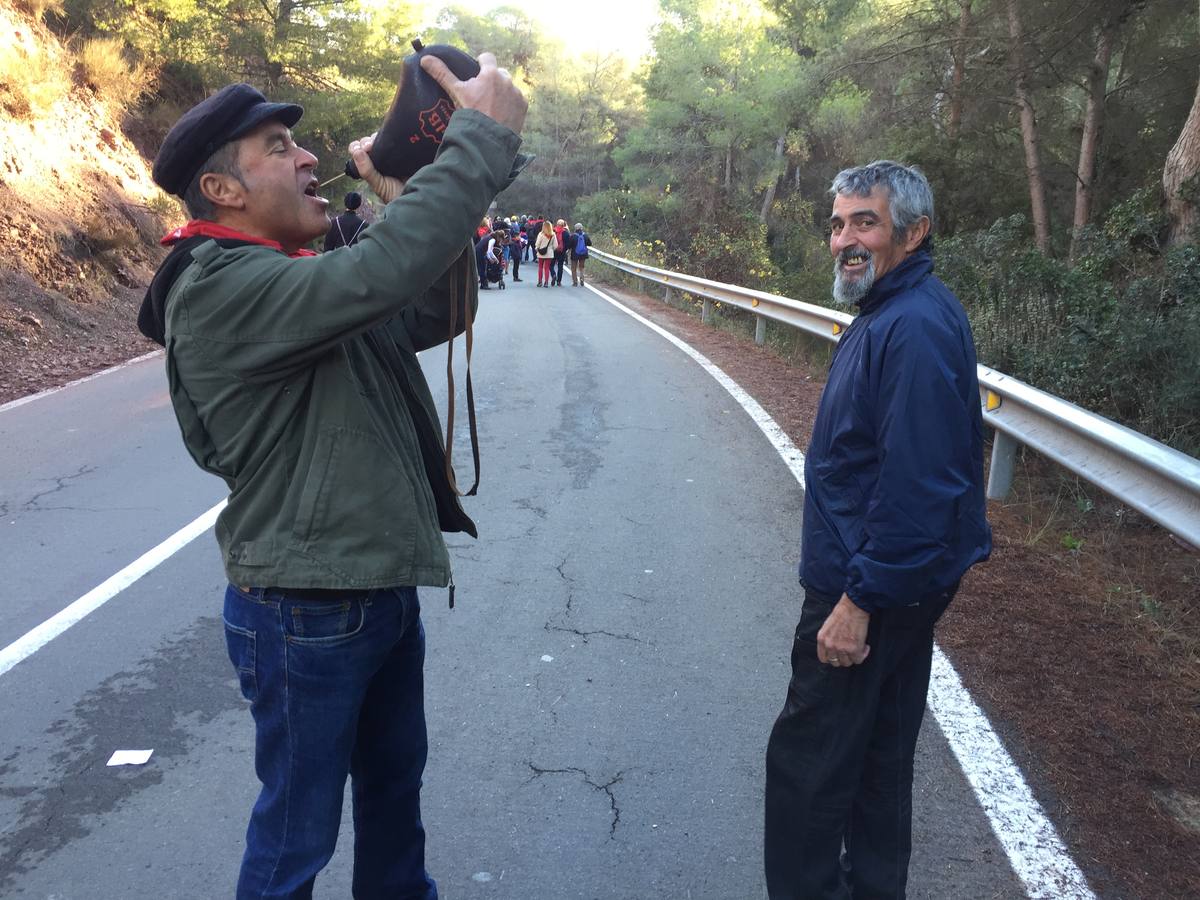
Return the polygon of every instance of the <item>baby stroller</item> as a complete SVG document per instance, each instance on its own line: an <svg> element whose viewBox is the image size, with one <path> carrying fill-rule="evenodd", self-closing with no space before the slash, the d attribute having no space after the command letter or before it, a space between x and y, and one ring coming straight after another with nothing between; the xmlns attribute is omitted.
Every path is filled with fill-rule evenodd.
<svg viewBox="0 0 1200 900"><path fill-rule="evenodd" d="M486 277L489 284L497 284L500 290L506 290L504 275L504 266L503 262L494 262L489 259L486 263Z"/></svg>

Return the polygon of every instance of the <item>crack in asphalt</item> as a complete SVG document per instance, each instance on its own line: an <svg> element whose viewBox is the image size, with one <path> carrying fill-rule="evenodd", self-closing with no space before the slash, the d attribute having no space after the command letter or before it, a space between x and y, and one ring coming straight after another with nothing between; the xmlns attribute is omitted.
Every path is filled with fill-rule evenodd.
<svg viewBox="0 0 1200 900"><path fill-rule="evenodd" d="M615 841L615 832L620 821L620 809L615 794L612 789L614 785L622 782L625 770L620 771L608 781L602 784L598 783L586 770L578 767L554 768L542 768L527 760L526 764L533 773L525 782L526 786L545 775L554 775L573 774L581 776L585 783L597 791L602 791L608 796L613 817L610 824L609 839Z"/></svg>
<svg viewBox="0 0 1200 900"><path fill-rule="evenodd" d="M539 518L544 519L548 518L548 511L543 507L533 504L530 498L520 498L515 501L516 508L532 512Z"/></svg>
<svg viewBox="0 0 1200 900"><path fill-rule="evenodd" d="M601 635L620 640L627 640L639 643L647 643L640 638L627 634L618 634L603 629L583 630L577 628L555 625L551 625L548 621L544 626L544 630L569 633L579 636L586 645L590 636Z"/></svg>
<svg viewBox="0 0 1200 900"><path fill-rule="evenodd" d="M52 477L56 487L38 493L26 501L20 508L24 511L37 511L41 509L38 504L41 498L55 494L66 489L72 481L97 471L97 467L93 466L83 465L73 474ZM49 479L38 479L44 481Z"/></svg>
<svg viewBox="0 0 1200 900"><path fill-rule="evenodd" d="M569 560L569 557L564 557L560 563L555 566L555 568L558 572L561 578L565 581L573 583L574 580L563 571Z"/></svg>

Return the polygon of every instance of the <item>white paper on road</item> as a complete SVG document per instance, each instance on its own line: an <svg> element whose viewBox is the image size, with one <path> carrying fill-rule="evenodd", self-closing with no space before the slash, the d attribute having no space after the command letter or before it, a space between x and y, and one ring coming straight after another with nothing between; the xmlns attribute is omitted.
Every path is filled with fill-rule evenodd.
<svg viewBox="0 0 1200 900"><path fill-rule="evenodd" d="M148 750L116 750L109 759L106 765L110 767L114 766L129 765L142 765L148 762L153 752L153 748Z"/></svg>

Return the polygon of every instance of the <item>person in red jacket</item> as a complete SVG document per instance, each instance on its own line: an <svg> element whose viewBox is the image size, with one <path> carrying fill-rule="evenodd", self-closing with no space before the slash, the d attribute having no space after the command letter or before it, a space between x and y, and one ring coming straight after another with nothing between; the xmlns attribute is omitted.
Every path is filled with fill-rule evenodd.
<svg viewBox="0 0 1200 900"><path fill-rule="evenodd" d="M568 251L568 244L570 233L564 220L559 218L553 228L554 236L554 252L551 270L551 283L557 286L561 286L565 259Z"/></svg>

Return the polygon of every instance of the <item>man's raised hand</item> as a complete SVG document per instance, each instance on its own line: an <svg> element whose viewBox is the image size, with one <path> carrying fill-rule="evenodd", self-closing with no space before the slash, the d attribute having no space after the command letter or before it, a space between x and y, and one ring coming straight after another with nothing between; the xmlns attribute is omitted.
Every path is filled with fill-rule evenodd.
<svg viewBox="0 0 1200 900"><path fill-rule="evenodd" d="M441 60L431 54L422 55L420 62L423 69L447 92L457 108L475 109L519 134L523 126L528 108L528 103L513 82L507 70L498 68L495 55L485 52L479 55L480 73L467 81L460 81Z"/></svg>

